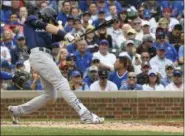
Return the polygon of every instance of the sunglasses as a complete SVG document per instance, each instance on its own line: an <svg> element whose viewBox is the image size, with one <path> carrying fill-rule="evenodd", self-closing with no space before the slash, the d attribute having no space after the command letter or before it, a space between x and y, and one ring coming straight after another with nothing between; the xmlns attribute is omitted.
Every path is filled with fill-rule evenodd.
<svg viewBox="0 0 185 136"><path fill-rule="evenodd" d="M100 61L98 60L94 60L93 63L100 63Z"/></svg>
<svg viewBox="0 0 185 136"><path fill-rule="evenodd" d="M181 77L183 76L179 74L175 74L172 76L177 77Z"/></svg>
<svg viewBox="0 0 185 136"><path fill-rule="evenodd" d="M130 76L127 78L132 79L136 79L136 77L134 76Z"/></svg>
<svg viewBox="0 0 185 136"><path fill-rule="evenodd" d="M136 23L133 24L135 25L140 25L142 23L140 22Z"/></svg>
<svg viewBox="0 0 185 136"><path fill-rule="evenodd" d="M100 77L100 79L107 79L109 77Z"/></svg>
<svg viewBox="0 0 185 136"><path fill-rule="evenodd" d="M149 59L149 57L147 56L142 56L142 59Z"/></svg>
<svg viewBox="0 0 185 136"><path fill-rule="evenodd" d="M173 70L173 68L169 67L170 68L166 68L166 70Z"/></svg>

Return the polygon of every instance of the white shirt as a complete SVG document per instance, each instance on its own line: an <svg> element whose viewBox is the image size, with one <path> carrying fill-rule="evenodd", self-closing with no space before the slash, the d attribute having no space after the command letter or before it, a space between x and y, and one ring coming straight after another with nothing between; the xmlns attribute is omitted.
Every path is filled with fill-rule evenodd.
<svg viewBox="0 0 185 136"><path fill-rule="evenodd" d="M150 62L149 61L151 67L154 68L161 74L162 78L164 78L166 76L165 67L167 64L170 65L174 63L170 60L166 58L165 57L162 61L157 55L151 59Z"/></svg>
<svg viewBox="0 0 185 136"><path fill-rule="evenodd" d="M1 46L0 48L1 52L1 62L4 61L9 61L7 62L11 63L11 57L9 49L5 46Z"/></svg>
<svg viewBox="0 0 185 136"><path fill-rule="evenodd" d="M170 18L169 31L171 32L176 24L179 24L179 21L176 19L172 17Z"/></svg>
<svg viewBox="0 0 185 136"><path fill-rule="evenodd" d="M165 89L163 85L161 84L156 84L154 88L153 89L150 85L149 87L149 84L145 84L142 86L144 91L165 91Z"/></svg>
<svg viewBox="0 0 185 136"><path fill-rule="evenodd" d="M171 83L167 85L165 89L167 90L165 91L170 91L168 90L173 91L183 91L183 82L182 84L179 89L172 81Z"/></svg>
<svg viewBox="0 0 185 136"><path fill-rule="evenodd" d="M118 89L115 83L111 82L112 81L107 80L107 84L105 88L105 90L102 90L99 83L99 79L98 81L96 81L90 85L90 91L117 91Z"/></svg>
<svg viewBox="0 0 185 136"><path fill-rule="evenodd" d="M107 55L103 56L99 51L97 52L96 52L92 55L94 56L98 58L99 58L100 62L105 65L111 67L112 71L114 68L114 64L116 61L116 56L115 55L111 53L107 53Z"/></svg>
<svg viewBox="0 0 185 136"><path fill-rule="evenodd" d="M113 49L116 45L119 49L121 45L121 44L124 40L124 39L121 41L119 41L120 39L124 37L124 36L121 29L116 30L112 27L108 28L107 29L107 34L108 34L112 37L112 41Z"/></svg>
<svg viewBox="0 0 185 136"><path fill-rule="evenodd" d="M136 31L136 35L135 39L141 41L142 41L143 37L143 31L142 30L139 32Z"/></svg>
<svg viewBox="0 0 185 136"><path fill-rule="evenodd" d="M150 29L152 33L156 33L156 29L158 25L158 24L155 19L154 17L149 20L150 28Z"/></svg>

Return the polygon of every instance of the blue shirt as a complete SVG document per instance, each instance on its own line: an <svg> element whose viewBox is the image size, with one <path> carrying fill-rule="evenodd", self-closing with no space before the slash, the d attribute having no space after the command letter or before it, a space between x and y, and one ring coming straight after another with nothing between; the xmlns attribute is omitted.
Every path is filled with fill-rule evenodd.
<svg viewBox="0 0 185 136"><path fill-rule="evenodd" d="M119 88L120 88L122 84L126 82L128 77L128 72L126 71L123 75L119 76L117 71L113 72L112 71L109 75L108 81L109 80L116 84L119 90Z"/></svg>
<svg viewBox="0 0 185 136"><path fill-rule="evenodd" d="M84 55L85 56L81 56L80 52L78 51L77 50L74 54L76 57L76 66L82 73L86 71L87 68L91 66L92 56L92 54L86 51Z"/></svg>
<svg viewBox="0 0 185 136"><path fill-rule="evenodd" d="M114 2L115 7L116 6L118 14L120 11L121 13L122 8L121 4L116 0ZM110 5L107 1L106 4L106 8L109 9Z"/></svg>
<svg viewBox="0 0 185 136"><path fill-rule="evenodd" d="M164 44L166 55L165 53L166 58L171 60L173 62L177 61L178 57L178 54L175 48L172 44L166 42L165 45ZM153 45L155 48L160 45L156 42L154 42Z"/></svg>
<svg viewBox="0 0 185 136"><path fill-rule="evenodd" d="M28 17L24 25L24 35L26 38L26 44L27 44L29 49L31 49L37 47L44 47L50 49L52 49L52 42L55 42L53 41L52 40L52 34L50 34L44 30L45 29L39 26L33 25L33 22L38 20L39 19L35 16L32 15Z"/></svg>
<svg viewBox="0 0 185 136"><path fill-rule="evenodd" d="M57 21L58 20L62 21L62 25L64 26L67 20L67 16L64 12L60 12L57 17Z"/></svg>
<svg viewBox="0 0 185 136"><path fill-rule="evenodd" d="M37 83L36 81L36 86L35 90L43 90L41 83L41 81L39 79ZM31 84L34 82L32 80L28 80L26 84L31 87Z"/></svg>
<svg viewBox="0 0 185 136"><path fill-rule="evenodd" d="M89 88L90 86L93 82L90 78L89 76L86 76L83 81L88 85Z"/></svg>
<svg viewBox="0 0 185 136"><path fill-rule="evenodd" d="M75 53L77 49L77 45L71 44L70 43L67 47L68 53Z"/></svg>
<svg viewBox="0 0 185 136"><path fill-rule="evenodd" d="M160 81L161 84L165 87L173 81L169 80L166 76L164 79L163 77Z"/></svg>
<svg viewBox="0 0 185 136"><path fill-rule="evenodd" d="M178 56L179 58L184 57L184 45L182 45L179 49Z"/></svg>
<svg viewBox="0 0 185 136"><path fill-rule="evenodd" d="M4 71L0 71L0 79L5 80L11 80L13 77L14 76L10 73Z"/></svg>
<svg viewBox="0 0 185 136"><path fill-rule="evenodd" d="M138 84L136 84L133 86L131 86L127 83L126 83L122 85L119 90L143 90L142 85Z"/></svg>

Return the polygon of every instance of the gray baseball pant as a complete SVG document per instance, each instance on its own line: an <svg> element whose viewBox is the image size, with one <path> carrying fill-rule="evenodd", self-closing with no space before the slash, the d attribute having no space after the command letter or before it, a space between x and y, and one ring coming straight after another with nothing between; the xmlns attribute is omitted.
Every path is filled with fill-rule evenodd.
<svg viewBox="0 0 185 136"><path fill-rule="evenodd" d="M79 115L82 115L87 109L79 100L76 96L71 90L69 84L67 80L61 73L55 62L54 62L52 57L50 54L39 50L39 48L35 48L31 50L30 58L30 62L31 66L35 71L39 73L44 92L43 94L37 97L36 97L24 104L20 105L17 106L17 114L22 115L31 113L37 110L42 107L48 103L53 103L56 101L57 97L57 92L60 91L62 92L62 95L66 102L76 110Z"/></svg>

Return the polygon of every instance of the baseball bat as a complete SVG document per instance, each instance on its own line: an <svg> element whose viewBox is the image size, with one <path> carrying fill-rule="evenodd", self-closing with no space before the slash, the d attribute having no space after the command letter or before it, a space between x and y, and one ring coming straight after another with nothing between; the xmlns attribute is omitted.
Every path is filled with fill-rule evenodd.
<svg viewBox="0 0 185 136"><path fill-rule="evenodd" d="M106 21L102 23L93 29L87 32L86 32L79 37L83 37L90 33L92 33L104 27L106 27L114 23L117 19L118 18L113 18L113 19Z"/></svg>

